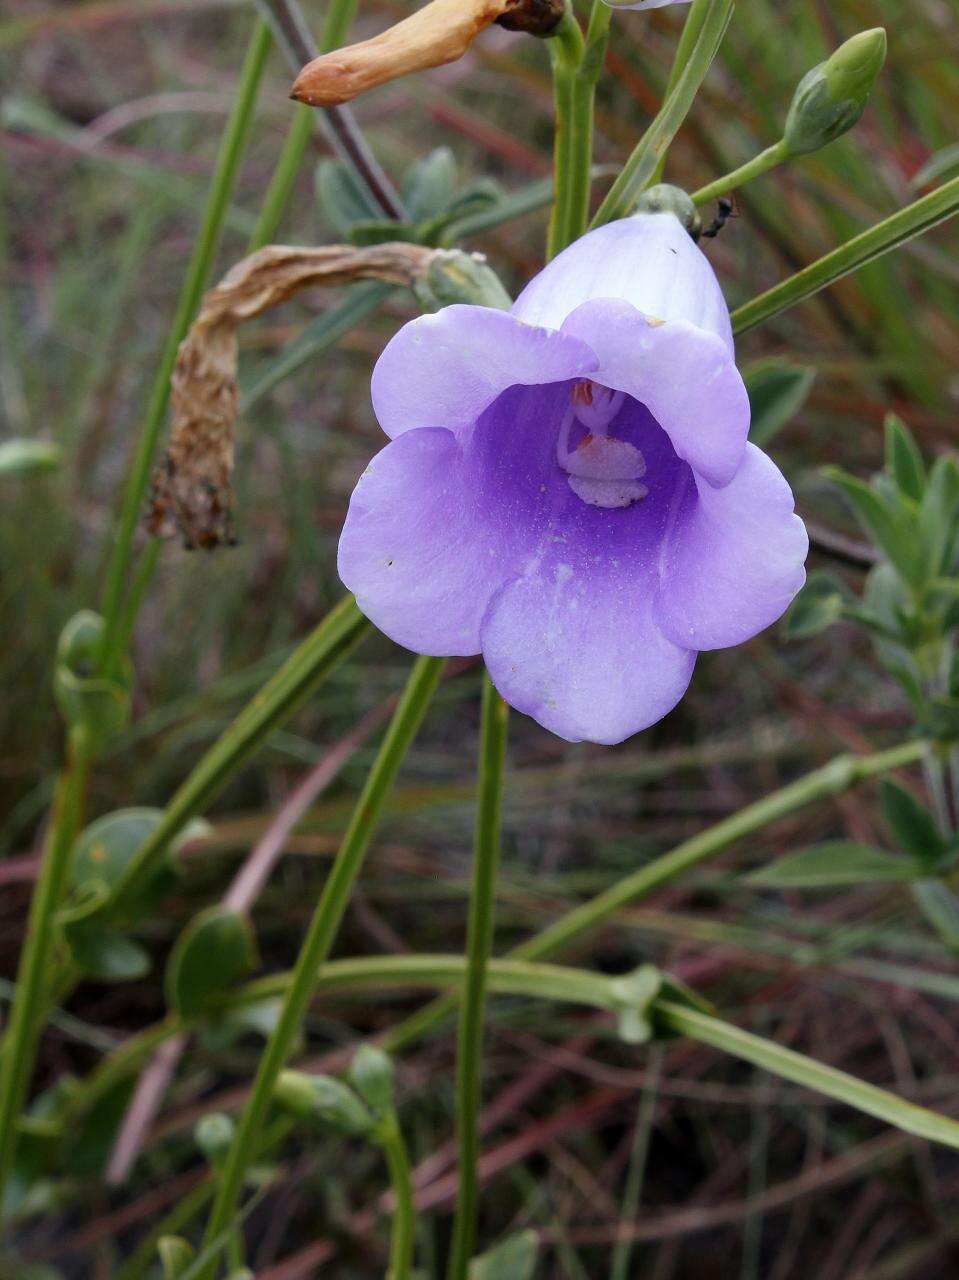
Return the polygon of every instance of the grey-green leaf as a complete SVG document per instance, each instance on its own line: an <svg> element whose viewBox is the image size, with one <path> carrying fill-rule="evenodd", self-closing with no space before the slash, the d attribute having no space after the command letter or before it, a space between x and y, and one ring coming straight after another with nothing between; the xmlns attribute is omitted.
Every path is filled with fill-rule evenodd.
<svg viewBox="0 0 959 1280"><path fill-rule="evenodd" d="M816 376L815 370L780 360L768 360L755 365L743 374L749 399L751 413L750 440L758 446L765 446L789 421L798 411L806 400Z"/></svg>
<svg viewBox="0 0 959 1280"><path fill-rule="evenodd" d="M217 905L199 914L190 921L179 937L171 953L166 972L166 993L168 1005L186 1020L196 1017L209 1007L241 976L253 965L255 953L252 932L248 921L238 913Z"/></svg>
<svg viewBox="0 0 959 1280"><path fill-rule="evenodd" d="M925 874L922 864L913 859L902 858L875 847L851 841L831 841L784 856L752 873L747 878L747 882L755 886L784 889L789 888L824 888L867 883L880 883L918 878Z"/></svg>

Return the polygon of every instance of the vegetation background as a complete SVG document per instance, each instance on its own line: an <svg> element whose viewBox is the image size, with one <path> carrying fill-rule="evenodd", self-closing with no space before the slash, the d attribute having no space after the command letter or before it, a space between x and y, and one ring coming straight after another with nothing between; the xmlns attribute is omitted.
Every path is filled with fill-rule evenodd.
<svg viewBox="0 0 959 1280"><path fill-rule="evenodd" d="M212 0L7 0L0 18L0 431L57 442L65 462L56 473L0 481L0 972L12 976L62 736L48 686L52 650L64 621L97 600L111 522L187 257L252 19L248 6ZM619 1044L606 1020L495 997L486 1060L484 1239L526 1224L542 1232L541 1275L566 1278L899 1280L952 1274L959 1261L959 1159L689 1043L644 1052ZM517 715L512 720L497 951L686 836L843 750L874 750L909 733L910 713L860 633L844 625L789 646L775 629L743 648L702 657L688 698L661 724L617 750L564 744ZM135 724L95 773L89 812L163 801L271 668L340 595L334 549L351 487L380 440L367 393L372 361L411 308L394 293L376 315L279 383L244 415L238 453L240 546L208 556L168 545L135 634ZM959 969L895 885L819 895L764 893L741 876L784 851L835 836L882 842L874 791L868 787L775 824L586 941L578 959L617 972L648 958L699 986L733 1019L928 1105L950 1110L959 1078ZM667 178L691 190L775 142L796 81L850 33L882 24L890 34L887 64L862 123L833 146L750 183L736 198L736 216L706 250L735 306L910 199L947 172L959 109L959 14L943 0L752 0L740 5L719 57L671 154ZM894 408L930 455L957 444L959 225L947 224L740 340L743 363L784 355L816 373L809 397L770 447L793 484L814 540L813 559L860 585L871 556L818 471L828 461L865 475L881 463L883 415ZM147 979L122 986L83 985L44 1036L39 1084L88 1071L106 1046L163 1015L162 962L185 921L216 897L298 780L345 743L347 762L295 834L253 913L264 971L291 964L388 700L404 681L409 656L375 637L260 754L214 809L211 836L193 845L177 893L139 929L157 964ZM406 765L337 947L340 955L463 949L480 672L455 664ZM190 1048L129 1178L117 1189L99 1180L124 1097L78 1143L68 1170L17 1228L16 1245L44 1276L109 1278L203 1170L191 1128L203 1111L236 1107L262 1043L251 1034L205 1038ZM450 147L462 182L489 176L514 193L549 175L552 99L543 45L493 28L459 64L382 88L357 103L357 115L385 167L398 178L431 147ZM363 1216L384 1185L376 1154L327 1136L287 1143L246 1229L258 1278L382 1275L384 1233ZM598 161L620 162L659 104L683 10L617 15L596 111ZM430 1204L422 1257L442 1256L450 1204L451 1038L447 1030L401 1058L402 1119ZM291 115L288 67L273 54L218 259L223 271L242 254ZM314 1060L417 1005L393 996L315 1004L308 1031ZM331 296L295 301L242 333L242 381L251 388ZM544 209L473 239L514 291L542 264ZM309 244L336 240L313 191L320 147L302 173L280 241ZM362 0L353 33L374 34L413 6ZM305 5L317 31L323 6Z"/></svg>

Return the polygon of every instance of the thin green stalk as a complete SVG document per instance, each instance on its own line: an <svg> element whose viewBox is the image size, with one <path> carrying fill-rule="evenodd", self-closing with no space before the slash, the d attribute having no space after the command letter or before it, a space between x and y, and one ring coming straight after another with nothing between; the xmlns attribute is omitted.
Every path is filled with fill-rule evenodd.
<svg viewBox="0 0 959 1280"><path fill-rule="evenodd" d="M204 1237L207 1247L232 1225L247 1169L273 1098L274 1085L289 1056L314 989L320 968L327 958L382 809L409 746L421 722L445 665L440 658L419 658L415 665L361 794L309 926L275 1027L261 1058L251 1094L238 1124L235 1139L219 1175L216 1195ZM212 1280L216 1262L201 1267L195 1280Z"/></svg>
<svg viewBox="0 0 959 1280"><path fill-rule="evenodd" d="M604 199L590 225L595 227L629 214L642 192L655 178L657 169L688 112L717 52L732 15L734 0L695 0L687 22L700 21L694 44L672 90L666 98L660 110L640 140Z"/></svg>
<svg viewBox="0 0 959 1280"><path fill-rule="evenodd" d="M704 11L702 7L692 5L682 28L664 93L664 98L668 98L676 86L682 72L688 61L701 29ZM661 181L667 158L665 154L660 157L650 183L652 185Z"/></svg>
<svg viewBox="0 0 959 1280"><path fill-rule="evenodd" d="M0 1060L0 1206L16 1154L19 1118L28 1090L49 990L49 966L55 939L55 917L65 891L74 836L80 824L89 762L85 732L75 728L68 740L68 755L58 784L38 878L31 900L26 935L19 961L16 986Z"/></svg>
<svg viewBox="0 0 959 1280"><path fill-rule="evenodd" d="M158 439L165 417L170 391L170 380L178 347L196 311L211 270L227 207L250 131L259 88L272 37L267 22L257 19L242 68L236 97L222 140L200 230L191 254L172 323L159 362L147 406L146 417L123 499L106 576L103 610L106 623L101 665L108 668L117 658L116 635L137 525L146 493Z"/></svg>
<svg viewBox="0 0 959 1280"><path fill-rule="evenodd" d="M549 47L553 77L555 121L554 126L553 184L554 192L547 241L547 259L550 259L570 242L569 226L573 179L572 168L573 157L572 132L574 85L584 48L583 36L577 20L568 1L566 11L549 42Z"/></svg>
<svg viewBox="0 0 959 1280"><path fill-rule="evenodd" d="M557 242L552 248L555 253L585 233L588 220L591 186L595 91L605 56L612 10L605 0L594 0L582 53L572 79L569 122L567 212L562 244Z"/></svg>
<svg viewBox="0 0 959 1280"><path fill-rule="evenodd" d="M389 1265L386 1280L410 1280L415 1242L416 1214L410 1163L405 1141L397 1119L394 1113L385 1122L378 1137L387 1163L395 1202L392 1219Z"/></svg>
<svg viewBox="0 0 959 1280"><path fill-rule="evenodd" d="M459 1025L457 1059L457 1130L459 1183L448 1269L449 1280L465 1280L475 1243L479 1187L478 1164L479 1150L478 1117L481 1103L483 1028L488 966L493 934L496 880L500 851L502 785L508 724L508 709L488 676L484 678L478 786L478 803L474 845L474 866L467 939L467 972Z"/></svg>
<svg viewBox="0 0 959 1280"><path fill-rule="evenodd" d="M913 741L869 756L842 755L690 838L565 915L508 954L512 957L538 960L554 955L585 933L606 923L617 911L685 873L743 837L800 808L830 796L840 795L859 782L920 760L925 749L922 741ZM444 1019L456 1006L457 996L445 996L435 1000L392 1029L385 1042L392 1052L422 1037Z"/></svg>
<svg viewBox="0 0 959 1280"><path fill-rule="evenodd" d="M274 729L290 717L368 631L369 623L359 611L352 596L347 596L334 608L276 672L200 760L166 806L163 818L126 868L105 907L117 907L161 865L171 843L191 819L202 812Z"/></svg>
<svg viewBox="0 0 959 1280"><path fill-rule="evenodd" d="M959 1150L959 1122L904 1100L887 1091L697 1010L660 1000L655 1002L655 1017L658 1025L751 1063L779 1077L809 1088L849 1105L905 1132Z"/></svg>
<svg viewBox="0 0 959 1280"><path fill-rule="evenodd" d="M789 152L783 139L767 148L739 167L694 192L691 197L695 204L702 205L722 195L732 192L750 180L785 162L789 157Z"/></svg>
<svg viewBox="0 0 959 1280"><path fill-rule="evenodd" d="M636 1220L645 1176L649 1146L658 1094L663 1050L658 1045L650 1051L648 1062L648 1076L643 1088L637 1115L634 1137L619 1221L626 1227ZM631 1260L635 1242L627 1231L614 1247L609 1280L629 1280Z"/></svg>
<svg viewBox="0 0 959 1280"><path fill-rule="evenodd" d="M783 282L735 310L731 316L734 334L742 333L764 322L893 249L899 247L955 214L959 208L959 176L856 236Z"/></svg>

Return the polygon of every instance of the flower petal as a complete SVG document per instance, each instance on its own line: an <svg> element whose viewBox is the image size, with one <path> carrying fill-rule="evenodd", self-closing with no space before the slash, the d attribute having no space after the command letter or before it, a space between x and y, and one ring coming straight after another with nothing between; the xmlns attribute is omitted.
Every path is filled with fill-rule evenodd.
<svg viewBox="0 0 959 1280"><path fill-rule="evenodd" d="M538 385L586 375L597 366L593 352L578 339L522 322L510 313L480 306L453 304L435 314L422 316L406 324L386 346L374 369L371 388L374 407L380 425L389 437L421 427L444 427L453 431L470 427L476 418L500 393L512 385Z"/></svg>
<svg viewBox="0 0 959 1280"><path fill-rule="evenodd" d="M646 405L670 438L677 454L713 485L724 485L732 479L743 458L750 422L749 398L730 351L716 336L681 320L653 324L629 303L614 299L594 299L575 309L564 323L563 332L591 345L600 363L592 378L606 386L623 391Z"/></svg>
<svg viewBox="0 0 959 1280"><path fill-rule="evenodd" d="M717 337L732 354L733 342L727 304L709 261L672 213L632 215L591 231L559 254L527 285L512 307L512 314L530 324L560 329L570 314L583 303L595 298L620 299L647 316L662 321L685 321Z"/></svg>
<svg viewBox="0 0 959 1280"><path fill-rule="evenodd" d="M566 485L564 508L554 491L554 517L541 536L537 553L527 560L522 572L493 596L481 628L482 651L495 686L511 705L531 716L549 730L569 740L614 744L660 719L679 701L689 684L696 654L664 637L654 614L661 540L672 509L670 486L651 490L648 498L627 508L602 509L582 503ZM666 463L651 449L651 471Z"/></svg>
<svg viewBox="0 0 959 1280"><path fill-rule="evenodd" d="M735 646L760 632L780 617L805 581L804 563L809 541L803 522L794 512L794 500L789 485L773 462L756 445L748 444L742 466L730 484L718 490L702 482L690 486L664 544L656 617L673 642L701 650Z"/></svg>

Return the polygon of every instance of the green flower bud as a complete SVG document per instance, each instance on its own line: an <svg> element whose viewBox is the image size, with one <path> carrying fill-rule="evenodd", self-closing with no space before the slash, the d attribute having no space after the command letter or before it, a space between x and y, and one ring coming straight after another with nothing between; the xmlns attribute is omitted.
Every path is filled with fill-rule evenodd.
<svg viewBox="0 0 959 1280"><path fill-rule="evenodd" d="M392 1060L385 1052L365 1043L357 1052L350 1069L349 1076L352 1085L375 1114L382 1117L392 1111L395 1073Z"/></svg>
<svg viewBox="0 0 959 1280"><path fill-rule="evenodd" d="M645 190L637 202L635 212L640 213L672 212L695 241L699 238L702 227L701 218L690 195L682 189L671 184L659 183Z"/></svg>
<svg viewBox="0 0 959 1280"><path fill-rule="evenodd" d="M334 1077L309 1075L301 1072L287 1070L280 1074L274 1093L277 1102L295 1115L327 1124L343 1133L353 1136L366 1136L372 1133L375 1125L374 1118L359 1097L344 1083Z"/></svg>
<svg viewBox="0 0 959 1280"><path fill-rule="evenodd" d="M812 69L803 77L794 95L787 118L783 138L787 150L792 156L810 153L830 143L851 128L861 116L876 78L885 60L887 43L885 29L878 27L855 35L841 45L829 58Z"/></svg>
<svg viewBox="0 0 959 1280"><path fill-rule="evenodd" d="M507 310L512 306L512 301L498 277L481 254L469 253L455 249L436 251L422 277L414 283L414 292L424 309L434 311L454 303L469 303Z"/></svg>
<svg viewBox="0 0 959 1280"><path fill-rule="evenodd" d="M230 1149L235 1135L235 1125L232 1119L224 1113L214 1112L201 1118L195 1126L194 1137L197 1146L211 1165L217 1166Z"/></svg>

